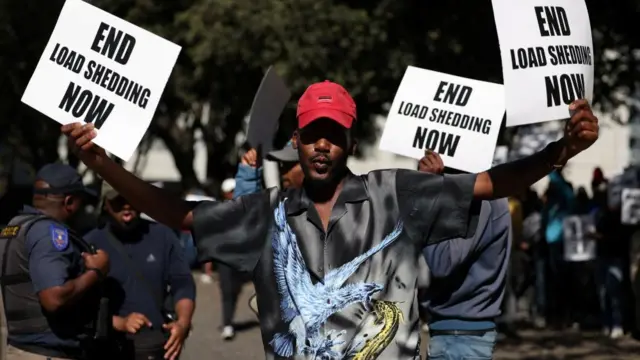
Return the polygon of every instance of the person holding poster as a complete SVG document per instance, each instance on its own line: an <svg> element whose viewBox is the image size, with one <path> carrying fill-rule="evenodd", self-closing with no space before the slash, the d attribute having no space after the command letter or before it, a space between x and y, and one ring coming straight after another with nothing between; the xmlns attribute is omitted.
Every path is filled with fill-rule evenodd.
<svg viewBox="0 0 640 360"><path fill-rule="evenodd" d="M294 142L305 177L302 188L279 191L275 188L223 202L189 203L143 181L112 160L92 141L96 134L92 124L75 123L62 126L62 131L76 145L73 150L87 166L97 172L136 207L173 228L192 228L202 258L223 262L241 271L251 272L258 296L260 323L266 359L338 359L348 356L371 359L414 359L419 352L418 306L416 296L421 249L440 242L473 235L478 219L473 200L497 199L520 192L592 145L598 137L598 121L585 100L575 101L569 108L574 114L566 124L564 139L550 144L542 151L527 158L499 166L478 174L438 175L403 169L380 170L357 176L348 169L347 161L357 145L352 128L357 118L356 105L350 94L339 84L326 81L310 85L299 100L297 110L297 129Z"/></svg>
<svg viewBox="0 0 640 360"><path fill-rule="evenodd" d="M507 285L507 271L511 254L512 230L509 204L505 198L491 201L482 201L479 205L479 220L473 236L454 239L427 246L422 250L432 277L430 286L421 300L428 312L430 321L428 328L430 337L427 358L432 359L464 359L470 356L491 359L497 335L496 320L501 314L501 308ZM445 166L437 153L429 151L419 164L419 170L424 172L452 174L461 173Z"/></svg>
<svg viewBox="0 0 640 360"><path fill-rule="evenodd" d="M281 180L281 186L286 189L289 188L301 188L303 183L304 175L299 160L297 151L293 147L293 138L281 149L272 151L267 154L267 159L278 163ZM237 183L236 189L234 192L234 197L242 196L255 193L262 191L262 169L260 160L256 149L250 149L243 157L241 163L238 168L235 179ZM257 299L255 292L250 298L249 303L250 309L258 316Z"/></svg>

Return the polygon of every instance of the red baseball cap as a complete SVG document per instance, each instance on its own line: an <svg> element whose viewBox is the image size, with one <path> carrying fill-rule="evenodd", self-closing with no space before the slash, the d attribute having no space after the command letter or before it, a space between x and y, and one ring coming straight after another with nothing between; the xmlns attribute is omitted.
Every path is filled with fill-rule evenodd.
<svg viewBox="0 0 640 360"><path fill-rule="evenodd" d="M356 119L356 104L345 88L336 83L327 81L311 84L299 99L297 110L298 127L302 128L314 121L320 118L330 118L346 128L350 128Z"/></svg>

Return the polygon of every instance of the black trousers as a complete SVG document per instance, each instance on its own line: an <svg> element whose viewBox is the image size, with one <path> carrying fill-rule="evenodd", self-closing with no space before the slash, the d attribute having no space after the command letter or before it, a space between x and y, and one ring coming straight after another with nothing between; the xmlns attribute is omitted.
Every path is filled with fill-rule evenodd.
<svg viewBox="0 0 640 360"><path fill-rule="evenodd" d="M223 322L223 326L231 326L232 323L237 301L243 282L243 274L236 271L226 265L217 262L216 266L218 271L222 302Z"/></svg>

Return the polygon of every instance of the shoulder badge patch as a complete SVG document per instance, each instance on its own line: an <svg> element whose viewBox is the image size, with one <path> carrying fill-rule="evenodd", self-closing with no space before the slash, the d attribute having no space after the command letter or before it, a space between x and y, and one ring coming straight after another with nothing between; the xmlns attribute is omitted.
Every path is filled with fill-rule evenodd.
<svg viewBox="0 0 640 360"><path fill-rule="evenodd" d="M50 226L51 240L53 245L57 250L62 251L66 250L69 244L68 232L66 228L58 225L52 224Z"/></svg>
<svg viewBox="0 0 640 360"><path fill-rule="evenodd" d="M6 239L10 239L14 238L18 235L20 228L20 226L8 226L0 228L0 238Z"/></svg>

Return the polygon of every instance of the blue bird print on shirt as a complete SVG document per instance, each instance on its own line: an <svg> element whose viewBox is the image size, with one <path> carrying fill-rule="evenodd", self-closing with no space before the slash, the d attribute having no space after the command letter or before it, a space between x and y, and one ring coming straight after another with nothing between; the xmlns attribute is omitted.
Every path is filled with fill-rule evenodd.
<svg viewBox="0 0 640 360"><path fill-rule="evenodd" d="M274 259L274 272L280 297L281 319L290 326L287 332L276 334L270 343L277 354L286 358L295 355L304 355L319 359L338 359L342 357L337 351L331 350L334 346L343 343L337 339L346 332L344 330L336 334L332 331L323 335L321 331L329 317L355 303L363 303L367 311L371 309L372 295L382 290L384 286L374 283L357 283L345 285L346 281L356 272L359 266L375 254L392 244L400 235L404 226L399 221L395 228L383 241L339 268L332 270L325 275L324 282L313 283L298 245L296 237L287 222L284 204L285 198L274 211L275 227L272 237L272 244Z"/></svg>

